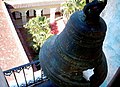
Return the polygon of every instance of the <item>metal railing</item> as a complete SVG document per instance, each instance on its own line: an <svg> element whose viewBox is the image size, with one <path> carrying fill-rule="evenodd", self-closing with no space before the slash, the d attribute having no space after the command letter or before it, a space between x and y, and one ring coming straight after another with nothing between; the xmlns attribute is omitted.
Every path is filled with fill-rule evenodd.
<svg viewBox="0 0 120 87"><path fill-rule="evenodd" d="M8 87L32 87L43 82L47 81L48 79L44 74L40 66L40 64L39 60L32 62L24 65L13 68L5 71L3 71L5 77L8 85ZM14 81L14 85L11 85L10 85L10 82L13 84ZM18 74L20 74L19 77L20 78L16 77L19 75ZM36 70L35 72L35 68L37 68L37 71ZM36 71L37 72L37 76L36 73ZM39 67L39 71L38 69ZM10 76L11 78L9 78ZM11 81L12 78L12 82ZM32 74L29 74L30 73ZM20 82L21 81L23 82Z"/></svg>

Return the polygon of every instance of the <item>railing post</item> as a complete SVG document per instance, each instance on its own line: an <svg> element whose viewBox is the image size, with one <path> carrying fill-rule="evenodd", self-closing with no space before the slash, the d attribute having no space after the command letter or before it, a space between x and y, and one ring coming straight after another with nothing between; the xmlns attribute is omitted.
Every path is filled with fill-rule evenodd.
<svg viewBox="0 0 120 87"><path fill-rule="evenodd" d="M8 87L7 83L5 79L5 77L3 73L1 67L0 70L0 86L3 87Z"/></svg>

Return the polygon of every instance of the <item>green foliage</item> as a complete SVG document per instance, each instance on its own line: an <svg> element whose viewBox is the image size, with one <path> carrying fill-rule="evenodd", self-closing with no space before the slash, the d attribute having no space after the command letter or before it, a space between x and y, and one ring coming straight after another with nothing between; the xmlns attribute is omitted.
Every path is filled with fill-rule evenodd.
<svg viewBox="0 0 120 87"><path fill-rule="evenodd" d="M87 0L70 0L62 4L63 9L63 13L66 18L67 18L68 20L72 13L73 14L75 11L83 9L84 5L85 7L86 1Z"/></svg>
<svg viewBox="0 0 120 87"><path fill-rule="evenodd" d="M29 35L30 33L31 37L29 37L30 46L36 51L34 52L38 52L38 51L43 44L46 40L47 39L53 35L49 32L51 31L49 24L49 20L44 16L40 17L41 16L36 16L38 17L33 18L28 21L28 24L27 22L25 26L24 24L24 28L27 29Z"/></svg>

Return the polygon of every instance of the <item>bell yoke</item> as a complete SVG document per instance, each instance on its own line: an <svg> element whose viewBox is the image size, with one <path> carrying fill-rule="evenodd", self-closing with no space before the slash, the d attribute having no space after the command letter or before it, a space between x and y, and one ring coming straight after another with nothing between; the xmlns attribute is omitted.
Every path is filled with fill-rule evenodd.
<svg viewBox="0 0 120 87"><path fill-rule="evenodd" d="M66 26L62 32L58 35L56 35L50 38L45 42L40 51L39 56L40 64L46 76L54 83L58 86L61 87L98 87L102 84L105 79L107 75L107 65L106 58L102 49L103 42L106 34L107 27L105 21L99 16L102 11L105 7L107 3L107 0L101 1L103 0L95 0L89 3L89 0L86 0L87 3L86 4L83 10L79 11L77 11L71 15L71 16L66 25ZM89 69L93 69L94 74L88 80L84 78L84 73L82 72L87 70Z"/></svg>

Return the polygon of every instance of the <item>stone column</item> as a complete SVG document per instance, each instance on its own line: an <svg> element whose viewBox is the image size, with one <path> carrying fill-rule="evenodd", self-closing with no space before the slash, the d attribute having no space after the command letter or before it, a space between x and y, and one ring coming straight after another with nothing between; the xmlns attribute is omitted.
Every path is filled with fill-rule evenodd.
<svg viewBox="0 0 120 87"><path fill-rule="evenodd" d="M50 9L46 8L44 9L43 10L43 15L51 14L50 13Z"/></svg>
<svg viewBox="0 0 120 87"><path fill-rule="evenodd" d="M42 9L36 9L36 16L41 16Z"/></svg>
<svg viewBox="0 0 120 87"><path fill-rule="evenodd" d="M7 83L6 82L5 77L3 73L1 67L0 69L0 87L8 87Z"/></svg>
<svg viewBox="0 0 120 87"><path fill-rule="evenodd" d="M29 16L32 17L34 16L34 10L29 10Z"/></svg>
<svg viewBox="0 0 120 87"><path fill-rule="evenodd" d="M27 18L26 11L21 11L22 17L22 24L25 25L27 21Z"/></svg>
<svg viewBox="0 0 120 87"><path fill-rule="evenodd" d="M55 20L55 16L56 8L50 8L50 23L53 23Z"/></svg>

